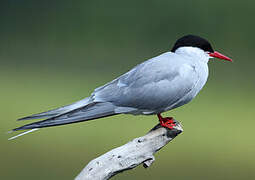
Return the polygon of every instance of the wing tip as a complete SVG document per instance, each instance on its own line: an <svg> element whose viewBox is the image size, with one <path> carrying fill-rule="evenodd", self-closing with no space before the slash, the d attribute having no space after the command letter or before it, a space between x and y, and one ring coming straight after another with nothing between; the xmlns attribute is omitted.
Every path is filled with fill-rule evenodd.
<svg viewBox="0 0 255 180"><path fill-rule="evenodd" d="M6 134L10 134L14 132L13 130L9 130L11 131L7 131Z"/></svg>
<svg viewBox="0 0 255 180"><path fill-rule="evenodd" d="M18 121L26 120L30 119L31 116L26 116L28 117L23 117L16 120Z"/></svg>
<svg viewBox="0 0 255 180"><path fill-rule="evenodd" d="M54 114L50 115L38 114L37 115L33 115L24 117L17 119L17 121L27 120L40 119L52 116L56 115Z"/></svg>
<svg viewBox="0 0 255 180"><path fill-rule="evenodd" d="M34 129L32 128L27 127L27 125L26 125L19 127L11 130L11 132L19 131L21 130L25 130Z"/></svg>

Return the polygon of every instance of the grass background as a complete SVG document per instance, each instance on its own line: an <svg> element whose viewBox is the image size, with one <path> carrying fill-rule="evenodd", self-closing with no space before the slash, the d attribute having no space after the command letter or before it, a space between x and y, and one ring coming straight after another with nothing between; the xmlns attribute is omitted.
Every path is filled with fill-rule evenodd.
<svg viewBox="0 0 255 180"><path fill-rule="evenodd" d="M1 161L0 178L9 180L20 179L73 179L90 160L111 149L121 145L136 137L144 134L157 123L157 118L153 116L140 116L122 115L105 118L101 120L43 129L12 141L6 141L11 135L4 132L27 122L15 122L17 118L71 103L84 97L89 96L93 89L109 81L127 71L137 64L147 59L169 50L177 38L186 34L197 34L209 39L215 50L232 57L235 62L231 63L214 60L209 62L210 74L207 84L198 96L191 103L165 114L174 117L184 125L184 132L156 155L156 161L148 170L140 167L116 176L112 179L198 179L254 179L255 151L254 134L254 98L254 36L255 24L253 20L255 3L249 0L243 1L218 0L212 1L144 1L49 1L14 1L1 1L0 8L0 79L1 85L0 156Z"/></svg>

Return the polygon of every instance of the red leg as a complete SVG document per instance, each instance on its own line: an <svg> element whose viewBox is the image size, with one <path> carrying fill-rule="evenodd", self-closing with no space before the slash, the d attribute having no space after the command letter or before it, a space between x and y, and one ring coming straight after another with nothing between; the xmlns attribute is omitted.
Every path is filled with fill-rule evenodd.
<svg viewBox="0 0 255 180"><path fill-rule="evenodd" d="M172 117L165 117L165 118L160 115L162 114L157 114L158 118L160 122L160 125L163 127L170 128L168 129L173 129L174 125L175 127L176 125Z"/></svg>

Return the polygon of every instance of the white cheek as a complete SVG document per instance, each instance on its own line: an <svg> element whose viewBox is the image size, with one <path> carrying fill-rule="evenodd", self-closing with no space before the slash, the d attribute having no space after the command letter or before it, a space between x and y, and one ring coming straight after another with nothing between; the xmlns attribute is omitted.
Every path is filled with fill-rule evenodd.
<svg viewBox="0 0 255 180"><path fill-rule="evenodd" d="M215 58L208 55L208 61L211 59Z"/></svg>

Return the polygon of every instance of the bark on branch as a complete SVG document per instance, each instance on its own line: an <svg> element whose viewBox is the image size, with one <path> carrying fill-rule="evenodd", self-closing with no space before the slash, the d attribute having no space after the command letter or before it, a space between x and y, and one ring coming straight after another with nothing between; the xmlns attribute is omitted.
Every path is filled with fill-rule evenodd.
<svg viewBox="0 0 255 180"><path fill-rule="evenodd" d="M76 180L106 180L117 174L126 170L132 169L141 164L146 168L150 166L155 160L153 154L155 153L167 144L183 131L181 124L175 120L176 126L171 130L163 127L158 124L153 128L144 136L136 138L124 145L116 148L102 155L91 161L85 167L75 179Z"/></svg>

